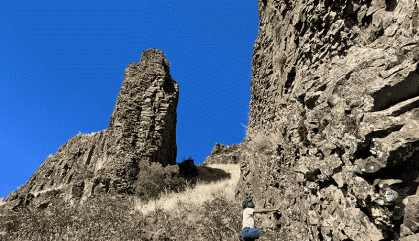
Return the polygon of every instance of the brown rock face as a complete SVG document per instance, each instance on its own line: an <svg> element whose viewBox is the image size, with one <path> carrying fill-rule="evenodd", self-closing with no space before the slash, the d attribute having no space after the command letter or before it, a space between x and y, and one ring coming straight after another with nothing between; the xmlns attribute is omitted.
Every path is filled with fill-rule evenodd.
<svg viewBox="0 0 419 241"><path fill-rule="evenodd" d="M155 49L148 49L143 52L139 63L130 63L126 69L123 83L117 98L115 107L110 119L108 129L92 134L83 134L72 137L68 142L59 148L54 156L48 158L24 185L7 197L6 201L13 208L27 204L41 205L47 206L52 204L54 198L60 198L73 204L81 204L90 196L100 193L106 193L117 194L121 193L134 194L133 185L136 180L136 176L139 171L138 165L140 161L161 163L163 167L176 164L177 147L176 142L176 110L179 96L178 83L173 80L169 73L169 65L162 51Z"/></svg>
<svg viewBox="0 0 419 241"><path fill-rule="evenodd" d="M286 240L375 240L392 240L419 233L419 197L417 193L419 172L419 86L417 18L416 1L345 1L309 0L285 1L259 0L258 6L260 19L259 33L254 46L252 69L250 112L246 141L259 145L255 134L262 134L266 140L269 135L278 136L271 140L270 152L242 152L241 175L236 192L237 204L252 196L257 208L281 208L281 215L260 215L255 218L257 228L264 230L272 229L287 236Z"/></svg>
<svg viewBox="0 0 419 241"><path fill-rule="evenodd" d="M240 163L241 149L240 147L242 146L244 142L243 142L239 144L234 144L231 146L216 143L210 155L204 161L202 165L205 166L205 165L218 164L238 164Z"/></svg>

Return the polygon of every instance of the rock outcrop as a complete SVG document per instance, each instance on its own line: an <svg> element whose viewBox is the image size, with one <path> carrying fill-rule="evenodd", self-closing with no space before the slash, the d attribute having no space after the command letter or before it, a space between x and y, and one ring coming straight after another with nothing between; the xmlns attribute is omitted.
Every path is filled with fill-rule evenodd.
<svg viewBox="0 0 419 241"><path fill-rule="evenodd" d="M177 116L176 111L179 97L178 84L171 77L169 71L169 65L162 51L155 49L148 49L143 52L139 63L130 63L126 69L123 83L117 98L115 107L106 130L91 134L82 134L70 138L67 143L60 147L54 156L48 158L24 185L7 197L6 202L13 209L23 205L34 205L38 207L47 207L60 200L64 200L72 205L80 205L89 197L99 193L122 194L134 194L133 185L136 181L139 170L139 162L158 162L164 167L168 165L176 165L177 148L176 141L176 128Z"/></svg>
<svg viewBox="0 0 419 241"><path fill-rule="evenodd" d="M239 164L240 162L241 150L242 143L238 144L234 144L231 146L216 143L212 151L211 152L210 156L207 157L202 164L204 166L214 164Z"/></svg>
<svg viewBox="0 0 419 241"><path fill-rule="evenodd" d="M243 151L240 160L241 175L236 191L237 204L241 204L246 198L253 197L256 207L266 208L281 207L281 215L271 214L255 216L257 228L264 230L270 229L288 236L286 240L398 240L412 240L419 234L419 196L417 192L419 179L419 37L417 33L417 2L412 0L402 1L366 0L330 1L326 0L290 1L258 0L260 23L259 33L254 46L252 66L250 113L246 141L258 146L270 140L263 151ZM256 138L256 134L262 134L263 138Z"/></svg>

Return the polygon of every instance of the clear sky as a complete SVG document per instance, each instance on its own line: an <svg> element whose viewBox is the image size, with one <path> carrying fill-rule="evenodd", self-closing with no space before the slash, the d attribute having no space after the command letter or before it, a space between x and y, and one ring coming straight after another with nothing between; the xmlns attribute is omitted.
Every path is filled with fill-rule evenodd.
<svg viewBox="0 0 419 241"><path fill-rule="evenodd" d="M132 62L138 63L144 50L154 48L162 50L170 64L170 72L173 79L179 83L179 99L177 109L177 163L192 156L198 166L210 155L215 143L230 145L243 141L248 123L250 95L250 85L253 45L257 37L259 20L257 0L189 1L164 1L160 0L148 1L99 1L95 0L75 1L0 1L0 198L6 198L8 194L27 182L32 175L50 154L54 155L60 146L79 133L91 133L107 129L124 77L125 68Z"/></svg>

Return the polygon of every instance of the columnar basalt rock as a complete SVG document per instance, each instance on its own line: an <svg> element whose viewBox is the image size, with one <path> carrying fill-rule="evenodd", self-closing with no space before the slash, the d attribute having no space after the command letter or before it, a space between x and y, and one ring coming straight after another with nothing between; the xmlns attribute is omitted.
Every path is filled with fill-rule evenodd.
<svg viewBox="0 0 419 241"><path fill-rule="evenodd" d="M257 207L266 208L281 207L281 215L262 215L255 219L260 229L266 230L271 229L288 235L288 240L386 240L411 240L409 235L419 234L418 204L419 164L419 73L418 65L419 37L417 33L417 1L386 1L382 0L364 1L329 1L325 0L287 1L259 0L258 4L260 24L259 33L254 46L252 68L250 112L246 142L257 144L256 134L281 136L272 140L271 153L278 150L275 155L259 152L243 151L240 160L241 175L236 191L237 204L252 196ZM280 65L281 50L286 53L285 63Z"/></svg>
<svg viewBox="0 0 419 241"><path fill-rule="evenodd" d="M134 193L133 185L137 177L139 162L159 162L164 167L168 165L176 165L177 148L176 141L176 110L179 96L178 85L171 77L169 71L169 65L162 51L155 49L148 49L143 52L139 63L130 63L125 70L124 80L116 101L115 107L106 130L90 134L80 134L69 139L67 143L60 147L54 156L48 158L24 185L7 197L6 201L11 208L27 204L32 204L39 207L51 205L54 198L60 198L66 200L71 205L81 205L88 197L102 193L119 194L123 193L130 194Z"/></svg>

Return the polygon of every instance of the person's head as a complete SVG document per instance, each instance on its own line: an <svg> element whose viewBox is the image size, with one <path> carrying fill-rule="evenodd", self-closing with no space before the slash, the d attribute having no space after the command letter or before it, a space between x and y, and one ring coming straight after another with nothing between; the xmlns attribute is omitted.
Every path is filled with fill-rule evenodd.
<svg viewBox="0 0 419 241"><path fill-rule="evenodd" d="M247 208L254 208L255 206L253 202L251 201L247 203Z"/></svg>
<svg viewBox="0 0 419 241"><path fill-rule="evenodd" d="M244 208L242 209L249 208L254 208L255 206L253 202L252 203L252 198L248 198L250 199L246 199L243 203L242 207Z"/></svg>

